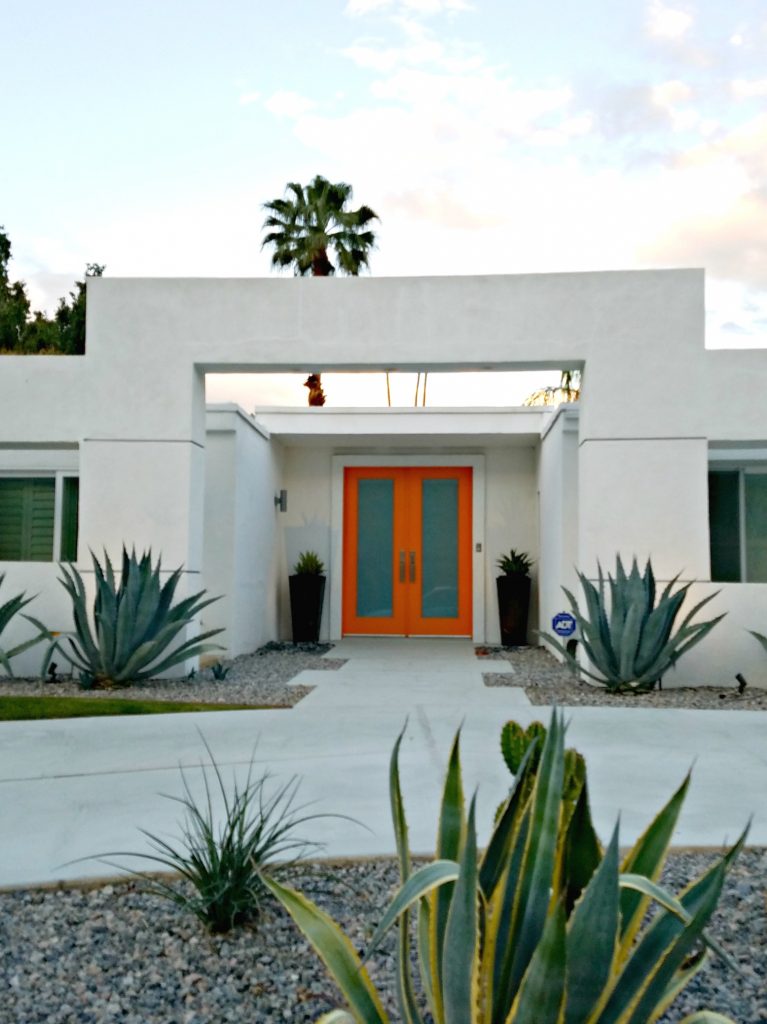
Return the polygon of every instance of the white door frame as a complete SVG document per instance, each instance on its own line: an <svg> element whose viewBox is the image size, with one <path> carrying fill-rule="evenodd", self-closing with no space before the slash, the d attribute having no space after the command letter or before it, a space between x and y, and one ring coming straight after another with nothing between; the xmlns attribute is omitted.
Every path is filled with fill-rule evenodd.
<svg viewBox="0 0 767 1024"><path fill-rule="evenodd" d="M331 518L330 541L330 640L340 640L342 636L342 602L344 487L344 470L348 467L469 467L473 470L472 481L472 638L475 643L484 643L485 631L485 456L481 454L387 454L376 453L367 455L335 455L331 457Z"/></svg>

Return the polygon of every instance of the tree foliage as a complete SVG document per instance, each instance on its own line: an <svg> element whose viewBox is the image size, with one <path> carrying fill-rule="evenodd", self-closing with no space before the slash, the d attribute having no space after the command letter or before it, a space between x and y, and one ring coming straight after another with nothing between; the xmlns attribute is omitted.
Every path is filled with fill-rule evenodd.
<svg viewBox="0 0 767 1024"><path fill-rule="evenodd" d="M562 403L571 403L579 401L581 395L582 379L580 370L562 370L559 384L555 387L547 386L536 390L524 400L523 406L557 406Z"/></svg>
<svg viewBox="0 0 767 1024"><path fill-rule="evenodd" d="M59 331L61 351L70 354L85 354L86 293L86 281L75 281L75 290L70 292L68 301L63 296L59 301L55 316L55 321ZM105 268L103 265L92 263L87 265L85 277L101 277Z"/></svg>
<svg viewBox="0 0 767 1024"><path fill-rule="evenodd" d="M21 281L11 281L9 277L9 265L12 253L11 241L0 225L0 353L27 354L83 354L85 350L86 278L102 276L105 266L93 263L86 266L85 280L75 282L75 289L66 297L60 298L55 314L51 318L41 311L32 311L25 284Z"/></svg>
<svg viewBox="0 0 767 1024"><path fill-rule="evenodd" d="M339 272L355 277L368 265L369 253L375 246L376 236L370 225L379 216L369 207L364 205L355 210L347 208L353 194L352 186L344 182L334 183L317 174L308 186L294 182L287 183L285 196L263 204L263 209L268 212L262 228L267 229L261 247L272 247L272 266L278 268L292 268L295 276L329 276ZM321 373L315 371L304 384L310 388L309 405L324 405L325 397L321 385ZM336 261L331 261L331 253Z"/></svg>
<svg viewBox="0 0 767 1024"><path fill-rule="evenodd" d="M8 267L12 252L11 241L0 226L0 350L23 351L25 328L30 312L30 305L23 282L10 282L8 274Z"/></svg>
<svg viewBox="0 0 767 1024"><path fill-rule="evenodd" d="M369 253L375 245L375 234L369 225L379 218L371 208L364 205L355 210L348 207L353 195L352 186L342 182L334 184L318 174L307 187L295 182L288 183L285 196L262 205L267 214L262 228L267 229L261 247L272 246L272 266L279 268L292 268L295 275L329 276L337 272L355 276L368 265Z"/></svg>

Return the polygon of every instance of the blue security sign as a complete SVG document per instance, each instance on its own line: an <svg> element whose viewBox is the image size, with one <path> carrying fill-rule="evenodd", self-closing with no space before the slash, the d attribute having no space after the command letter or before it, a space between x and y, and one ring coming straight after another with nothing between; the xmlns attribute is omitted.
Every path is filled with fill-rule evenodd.
<svg viewBox="0 0 767 1024"><path fill-rule="evenodd" d="M575 617L571 614L566 612L562 612L555 615L552 620L552 628L555 634L561 637L570 637L575 633L577 625Z"/></svg>

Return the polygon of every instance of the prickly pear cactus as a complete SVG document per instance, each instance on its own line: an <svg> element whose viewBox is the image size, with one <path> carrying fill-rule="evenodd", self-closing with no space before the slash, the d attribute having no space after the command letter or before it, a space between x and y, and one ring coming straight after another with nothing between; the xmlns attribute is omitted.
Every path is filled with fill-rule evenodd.
<svg viewBox="0 0 767 1024"><path fill-rule="evenodd" d="M510 721L502 728L501 739L501 749L504 759L511 774L516 775L527 749L534 740L538 740L537 748L533 756L533 768L537 768L538 762L546 735L546 730L542 723L534 721L525 730L515 721Z"/></svg>
<svg viewBox="0 0 767 1024"><path fill-rule="evenodd" d="M527 780L525 798L532 792L540 758L546 736L546 728L539 721L534 721L525 729L514 721L508 721L501 731L501 748L504 759L511 774L516 775L525 754L530 744L537 740L536 748L532 756L531 773ZM574 749L567 749L565 753L564 774L562 799L563 833L567 830L586 779L586 765L583 756Z"/></svg>

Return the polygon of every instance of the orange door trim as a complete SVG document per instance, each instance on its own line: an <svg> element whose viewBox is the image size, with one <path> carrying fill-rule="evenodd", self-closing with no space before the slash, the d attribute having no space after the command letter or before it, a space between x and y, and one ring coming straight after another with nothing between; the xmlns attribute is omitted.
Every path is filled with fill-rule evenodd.
<svg viewBox="0 0 767 1024"><path fill-rule="evenodd" d="M443 635L472 636L472 469L468 467L346 467L344 479L343 577L342 582L342 631L344 635ZM426 617L421 614L422 522L422 482L427 479L454 479L458 481L458 526L457 530L458 614L454 617ZM357 545L359 525L358 491L359 481L365 479L387 479L393 481L392 612L386 617L357 616ZM403 555L405 560L403 574L401 562Z"/></svg>

